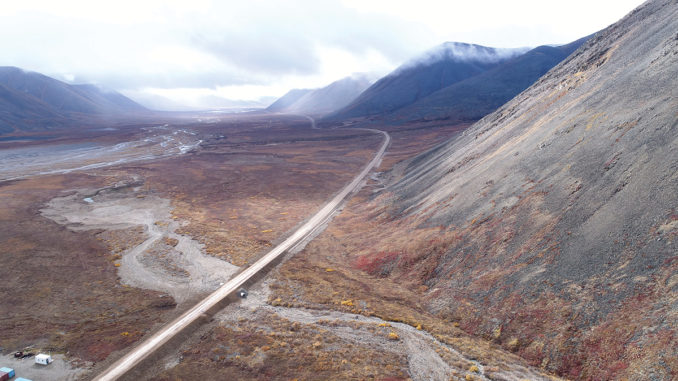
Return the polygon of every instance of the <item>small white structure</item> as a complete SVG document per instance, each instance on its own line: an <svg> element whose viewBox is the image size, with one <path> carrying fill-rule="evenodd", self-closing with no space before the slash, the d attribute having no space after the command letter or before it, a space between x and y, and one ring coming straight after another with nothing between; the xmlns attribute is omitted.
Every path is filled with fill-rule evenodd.
<svg viewBox="0 0 678 381"><path fill-rule="evenodd" d="M51 355L45 354L39 354L35 356L35 363L43 365L47 365L53 361Z"/></svg>

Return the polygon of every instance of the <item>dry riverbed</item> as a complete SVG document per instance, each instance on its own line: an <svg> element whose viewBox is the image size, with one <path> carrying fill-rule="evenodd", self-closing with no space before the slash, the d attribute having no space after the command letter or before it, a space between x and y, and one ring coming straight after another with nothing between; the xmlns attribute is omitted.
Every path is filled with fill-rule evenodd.
<svg viewBox="0 0 678 381"><path fill-rule="evenodd" d="M473 380L501 379L506 380L551 380L539 372L517 364L511 369L500 371L492 368L491 375L486 375L486 366L476 359L467 357L451 346L439 340L422 328L403 323L383 320L377 317L339 311L283 306L272 294L267 280L250 290L247 298L228 306L216 315L212 323L177 351L167 355L156 370L157 374L147 378L155 380L180 379L190 374L201 377L233 377L239 379L324 379Z"/></svg>
<svg viewBox="0 0 678 381"><path fill-rule="evenodd" d="M0 148L0 160L3 164L0 168L0 181L19 179L40 175L66 173L148 160L152 160L185 154L198 148L202 142L192 130L173 128L166 125L153 127L142 128L145 133L145 137L133 140L120 142L116 144L88 142L64 143L21 146L17 148Z"/></svg>
<svg viewBox="0 0 678 381"><path fill-rule="evenodd" d="M93 230L125 232L126 238L141 230L141 237L116 252L112 259L117 267L122 284L166 293L170 295L180 304L194 296L212 291L228 279L239 268L227 262L205 254L203 245L186 235L178 234L174 231L181 226L181 222L173 219L169 200L153 195L146 194L138 183L133 180L126 182L120 182L111 187L93 190L79 190L68 196L53 198L42 211L42 215L68 227L74 231ZM121 239L120 235L110 235L98 234L114 248L121 248L117 241Z"/></svg>

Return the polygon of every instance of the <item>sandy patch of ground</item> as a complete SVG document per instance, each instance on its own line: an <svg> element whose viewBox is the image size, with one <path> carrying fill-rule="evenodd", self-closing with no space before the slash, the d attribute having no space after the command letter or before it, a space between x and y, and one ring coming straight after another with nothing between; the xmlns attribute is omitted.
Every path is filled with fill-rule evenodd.
<svg viewBox="0 0 678 381"><path fill-rule="evenodd" d="M69 196L53 198L42 211L42 215L68 227L73 231L98 229L105 230L119 230L139 226L143 227L146 240L120 253L121 257L117 265L122 284L164 292L173 296L177 303L181 303L194 296L210 292L229 279L238 268L222 260L206 255L203 251L203 245L188 236L175 233L181 223L171 218L169 200L157 196L140 194L138 189L130 182L117 184L112 187L96 190L80 190Z"/></svg>
<svg viewBox="0 0 678 381"><path fill-rule="evenodd" d="M21 377L29 379L33 381L71 381L78 380L88 370L74 366L72 363L65 360L63 355L52 355L53 362L48 365L44 365L36 364L34 357L22 359L16 359L12 354L4 356L0 356L0 366L11 368L15 370L16 377Z"/></svg>

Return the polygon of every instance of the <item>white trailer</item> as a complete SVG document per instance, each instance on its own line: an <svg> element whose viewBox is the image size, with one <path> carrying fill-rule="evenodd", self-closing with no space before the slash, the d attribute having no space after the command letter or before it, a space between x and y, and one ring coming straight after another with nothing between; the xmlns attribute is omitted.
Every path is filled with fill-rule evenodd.
<svg viewBox="0 0 678 381"><path fill-rule="evenodd" d="M53 360L51 356L52 355L44 354L39 354L35 356L35 363L43 365L47 365L51 363Z"/></svg>

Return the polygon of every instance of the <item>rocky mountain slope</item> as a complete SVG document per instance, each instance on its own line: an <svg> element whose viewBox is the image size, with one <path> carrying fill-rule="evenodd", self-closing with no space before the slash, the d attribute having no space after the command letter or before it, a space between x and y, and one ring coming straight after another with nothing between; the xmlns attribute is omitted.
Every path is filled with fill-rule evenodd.
<svg viewBox="0 0 678 381"><path fill-rule="evenodd" d="M392 170L390 185L374 197L367 221L378 227L359 233L371 240L351 255L355 266L373 275L392 279L419 290L430 311L449 321L459 322L464 331L493 340L542 368L574 379L641 379L666 380L678 378L678 3L674 0L651 0L598 34L524 92L458 136Z"/></svg>
<svg viewBox="0 0 678 381"><path fill-rule="evenodd" d="M326 120L337 120L388 113L411 104L443 88L491 69L508 60L525 52L526 49L501 49L456 42L447 42L403 65L371 86L352 102L342 109L328 116Z"/></svg>
<svg viewBox="0 0 678 381"><path fill-rule="evenodd" d="M93 85L71 85L38 73L25 71L15 67L0 67L0 133L7 133L15 131L27 131L63 127L82 117L97 117L135 113L143 113L147 111L143 106L116 92L103 90Z"/></svg>

